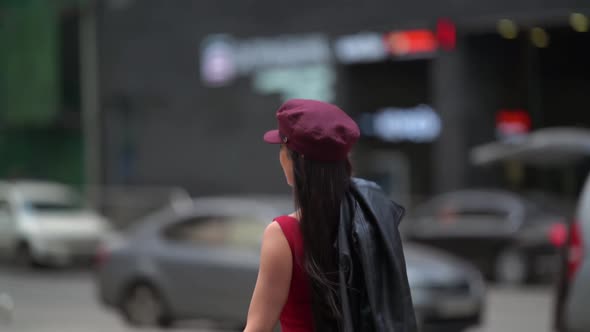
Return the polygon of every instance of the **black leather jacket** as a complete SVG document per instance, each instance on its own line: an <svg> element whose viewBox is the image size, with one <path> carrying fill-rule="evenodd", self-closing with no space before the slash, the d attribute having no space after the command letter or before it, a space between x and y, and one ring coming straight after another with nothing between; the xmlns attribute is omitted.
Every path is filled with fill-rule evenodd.
<svg viewBox="0 0 590 332"><path fill-rule="evenodd" d="M354 178L351 192L343 201L341 209L341 221L339 226L337 243L339 254L339 277L342 317L339 330L346 332L366 331L401 332L413 332L418 331L407 277L405 260L398 226L404 214L404 208L389 200L376 183Z"/></svg>

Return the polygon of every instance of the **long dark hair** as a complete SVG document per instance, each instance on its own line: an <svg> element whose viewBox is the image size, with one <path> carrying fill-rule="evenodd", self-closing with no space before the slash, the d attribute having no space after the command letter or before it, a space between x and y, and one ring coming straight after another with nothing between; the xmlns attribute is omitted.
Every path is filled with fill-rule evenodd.
<svg viewBox="0 0 590 332"><path fill-rule="evenodd" d="M340 300L338 285L338 255L336 247L336 240L340 218L340 205L346 194L350 189L351 165L349 160L334 162L320 162L308 159L294 151L289 150L289 155L293 164L295 205L298 210L304 247L304 267L310 280L313 317L316 331L336 331L341 317Z"/></svg>

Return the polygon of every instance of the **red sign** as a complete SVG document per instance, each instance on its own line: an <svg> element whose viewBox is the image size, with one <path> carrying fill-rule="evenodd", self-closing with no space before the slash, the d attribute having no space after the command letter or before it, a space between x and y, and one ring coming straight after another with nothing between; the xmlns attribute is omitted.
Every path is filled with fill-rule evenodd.
<svg viewBox="0 0 590 332"><path fill-rule="evenodd" d="M398 56L411 55L425 53L434 53L438 48L438 42L433 32L425 29L415 30L391 32L391 33L385 35L384 39L387 50L392 54Z"/></svg>
<svg viewBox="0 0 590 332"><path fill-rule="evenodd" d="M496 128L499 136L503 138L508 138L508 137L521 135L530 132L532 125L531 119L529 114L527 111L520 109L503 109L498 112L496 118Z"/></svg>
<svg viewBox="0 0 590 332"><path fill-rule="evenodd" d="M455 49L456 45L456 27L454 23L448 19L442 18L437 21L436 33L437 39L442 49L449 51Z"/></svg>

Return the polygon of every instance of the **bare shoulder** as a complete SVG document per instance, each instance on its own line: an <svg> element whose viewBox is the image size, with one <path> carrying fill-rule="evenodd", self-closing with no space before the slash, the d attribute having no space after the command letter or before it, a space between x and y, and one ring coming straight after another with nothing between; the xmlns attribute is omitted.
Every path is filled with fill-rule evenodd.
<svg viewBox="0 0 590 332"><path fill-rule="evenodd" d="M287 268L278 262L285 262L285 257L291 256L291 250L287 239L280 225L276 222L272 222L265 229L262 241L261 257L262 263L266 262L273 266L273 270L277 268Z"/></svg>
<svg viewBox="0 0 590 332"><path fill-rule="evenodd" d="M282 230L280 225L275 221L274 221L267 225L265 230L264 233L264 238L267 239L265 238L285 237Z"/></svg>
<svg viewBox="0 0 590 332"><path fill-rule="evenodd" d="M279 244L284 243L288 245L287 238L281 227L278 222L274 221L267 225L262 238L262 243L267 243L271 242L274 244Z"/></svg>

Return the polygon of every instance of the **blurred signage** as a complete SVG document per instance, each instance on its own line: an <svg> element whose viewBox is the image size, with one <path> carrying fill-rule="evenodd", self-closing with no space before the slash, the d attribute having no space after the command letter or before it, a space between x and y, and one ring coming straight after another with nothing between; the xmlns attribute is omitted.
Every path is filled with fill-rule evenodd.
<svg viewBox="0 0 590 332"><path fill-rule="evenodd" d="M456 31L454 23L447 19L440 19L437 23L436 31L425 29L395 31L387 33L366 32L342 36L335 39L332 45L326 36L322 34L315 34L296 36L280 36L265 38L255 38L238 40L228 35L211 35L204 40L201 46L200 71L203 82L210 86L225 86L241 75L246 75L270 69L275 69L313 65L325 65L330 64L335 60L343 64L368 63L383 61L391 57L398 58L412 58L433 56L439 48L450 50L454 48L456 43Z"/></svg>
<svg viewBox="0 0 590 332"><path fill-rule="evenodd" d="M253 79L254 90L262 94L271 94L275 93L280 95L282 100L286 100L292 98L303 98L320 100L332 103L335 96L334 85L336 78L336 74L331 65L315 65L301 66L289 68L276 68L261 70L255 73Z"/></svg>
<svg viewBox="0 0 590 332"><path fill-rule="evenodd" d="M454 23L450 19L442 18L437 21L436 32L436 36L439 44L441 48L447 51L452 50L456 48L456 27Z"/></svg>
<svg viewBox="0 0 590 332"><path fill-rule="evenodd" d="M217 86L228 84L237 76L249 74L262 69L329 63L332 59L330 45L326 37L316 34L301 36L280 36L272 38L258 38L242 40L236 40L226 35L214 35L206 38L201 48L201 77L206 84Z"/></svg>
<svg viewBox="0 0 590 332"><path fill-rule="evenodd" d="M311 35L307 36L287 36L272 38L260 38L240 41L236 48L236 60L240 73L249 73L259 69L274 67L280 67L302 65L324 63L331 62L331 54L330 45L326 37L319 35Z"/></svg>
<svg viewBox="0 0 590 332"><path fill-rule="evenodd" d="M385 35L385 41L387 50L394 56L399 56L420 55L431 54L437 51L438 47L438 42L436 36L432 31L425 29L421 29L417 30L399 31L389 33Z"/></svg>
<svg viewBox="0 0 590 332"><path fill-rule="evenodd" d="M439 116L431 106L422 104L412 108L388 108L382 109L375 113L366 113L361 116L359 122L362 132L365 136L374 137L390 142L399 142L408 141L418 143L432 142L439 137L442 130L442 122Z"/></svg>
<svg viewBox="0 0 590 332"><path fill-rule="evenodd" d="M229 36L221 35L208 37L203 43L200 66L201 79L206 84L210 86L222 86L233 80L237 74L237 70L234 57L235 53L234 46L234 41Z"/></svg>
<svg viewBox="0 0 590 332"><path fill-rule="evenodd" d="M529 113L525 110L521 109L502 109L497 112L496 119L496 132L499 139L504 140L516 140L531 131L532 123Z"/></svg>
<svg viewBox="0 0 590 332"><path fill-rule="evenodd" d="M334 45L334 51L336 59L340 62L345 64L358 63L367 63L385 60L389 55L385 47L382 34L376 33L359 33L359 34L343 36L335 40Z"/></svg>

